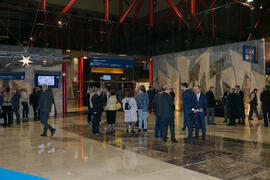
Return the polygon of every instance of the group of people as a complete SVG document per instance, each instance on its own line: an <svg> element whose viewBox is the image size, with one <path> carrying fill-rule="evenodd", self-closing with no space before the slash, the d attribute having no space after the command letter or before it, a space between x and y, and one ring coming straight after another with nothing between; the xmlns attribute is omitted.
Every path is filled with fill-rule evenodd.
<svg viewBox="0 0 270 180"><path fill-rule="evenodd" d="M21 120L20 109L20 105L22 105L22 122L28 122L29 120L28 113L29 115L29 105L32 106L34 114L34 121L40 120L44 126L43 132L40 136L47 136L47 130L48 128L51 132L52 137L56 130L47 123L51 109L52 105L54 101L52 93L48 88L48 85L44 84L41 89L38 87L33 89L33 92L28 97L27 89L23 89L19 90L15 88L11 90L8 86L3 92L0 92L0 104L4 121L3 127L8 127L14 124L13 119L14 113L16 118L16 124L20 126Z"/></svg>

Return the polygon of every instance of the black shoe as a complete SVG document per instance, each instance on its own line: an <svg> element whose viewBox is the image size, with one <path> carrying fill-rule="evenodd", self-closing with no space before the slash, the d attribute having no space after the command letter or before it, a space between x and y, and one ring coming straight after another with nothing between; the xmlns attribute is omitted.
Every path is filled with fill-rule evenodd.
<svg viewBox="0 0 270 180"><path fill-rule="evenodd" d="M236 126L236 124L228 124L225 126Z"/></svg>
<svg viewBox="0 0 270 180"><path fill-rule="evenodd" d="M182 128L182 131L186 131L186 128Z"/></svg>
<svg viewBox="0 0 270 180"><path fill-rule="evenodd" d="M192 144L195 143L193 142L195 141L189 139L183 142L187 143Z"/></svg>
<svg viewBox="0 0 270 180"><path fill-rule="evenodd" d="M179 142L175 139L170 142L174 143L178 143Z"/></svg>
<svg viewBox="0 0 270 180"><path fill-rule="evenodd" d="M268 125L264 125L264 127L268 127Z"/></svg>
<svg viewBox="0 0 270 180"><path fill-rule="evenodd" d="M53 137L54 133L55 135L56 129L52 129L51 132L51 137Z"/></svg>
<svg viewBox="0 0 270 180"><path fill-rule="evenodd" d="M147 129L142 130L145 132L147 132Z"/></svg>
<svg viewBox="0 0 270 180"><path fill-rule="evenodd" d="M202 136L202 140L206 140L206 136Z"/></svg>
<svg viewBox="0 0 270 180"><path fill-rule="evenodd" d="M136 132L141 132L141 129L140 129Z"/></svg>
<svg viewBox="0 0 270 180"><path fill-rule="evenodd" d="M167 142L167 139L162 139L162 142Z"/></svg>
<svg viewBox="0 0 270 180"><path fill-rule="evenodd" d="M42 134L39 136L46 137L48 136L46 134Z"/></svg>
<svg viewBox="0 0 270 180"><path fill-rule="evenodd" d="M249 118L248 120L255 120L253 118Z"/></svg>
<svg viewBox="0 0 270 180"><path fill-rule="evenodd" d="M199 136L196 136L192 139L199 139Z"/></svg>
<svg viewBox="0 0 270 180"><path fill-rule="evenodd" d="M160 136L155 136L155 138L160 138Z"/></svg>

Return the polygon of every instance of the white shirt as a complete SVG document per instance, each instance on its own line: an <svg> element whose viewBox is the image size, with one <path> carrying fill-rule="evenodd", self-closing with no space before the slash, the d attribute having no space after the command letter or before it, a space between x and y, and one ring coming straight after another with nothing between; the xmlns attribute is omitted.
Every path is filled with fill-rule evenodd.
<svg viewBox="0 0 270 180"><path fill-rule="evenodd" d="M202 93L196 94L197 97L197 101L199 101L200 98L200 94Z"/></svg>

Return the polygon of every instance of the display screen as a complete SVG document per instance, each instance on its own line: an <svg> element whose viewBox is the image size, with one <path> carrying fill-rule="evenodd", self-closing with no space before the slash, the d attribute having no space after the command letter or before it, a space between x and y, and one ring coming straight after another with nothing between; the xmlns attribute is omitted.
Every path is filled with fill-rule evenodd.
<svg viewBox="0 0 270 180"><path fill-rule="evenodd" d="M103 80L106 81L111 80L111 75L103 75Z"/></svg>
<svg viewBox="0 0 270 180"><path fill-rule="evenodd" d="M49 86L55 86L55 76L47 76L43 75L45 76L41 75L43 76L38 76L38 86L42 86L43 84L47 84Z"/></svg>

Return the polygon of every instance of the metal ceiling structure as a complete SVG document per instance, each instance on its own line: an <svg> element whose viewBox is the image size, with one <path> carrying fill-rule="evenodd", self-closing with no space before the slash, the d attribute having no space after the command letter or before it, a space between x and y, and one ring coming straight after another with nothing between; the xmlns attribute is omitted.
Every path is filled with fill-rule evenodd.
<svg viewBox="0 0 270 180"><path fill-rule="evenodd" d="M111 1L107 0L103 0L104 11L89 11L75 8L72 6L80 4L80 0L69 0L67 4L59 5L50 4L45 0L30 1L8 0L3 0L0 4L0 43L5 44L19 44L26 45L30 38L30 45L36 47L46 47L60 49L69 49L82 50L94 52L107 53L146 55L150 56L160 54L199 48L235 42L262 38L269 39L270 33L270 4L269 0L160 0L115 0ZM118 15L110 13L110 4L115 3L119 11ZM139 16L142 10L147 14ZM92 2L88 1L90 7ZM30 33L33 28L33 34Z"/></svg>

